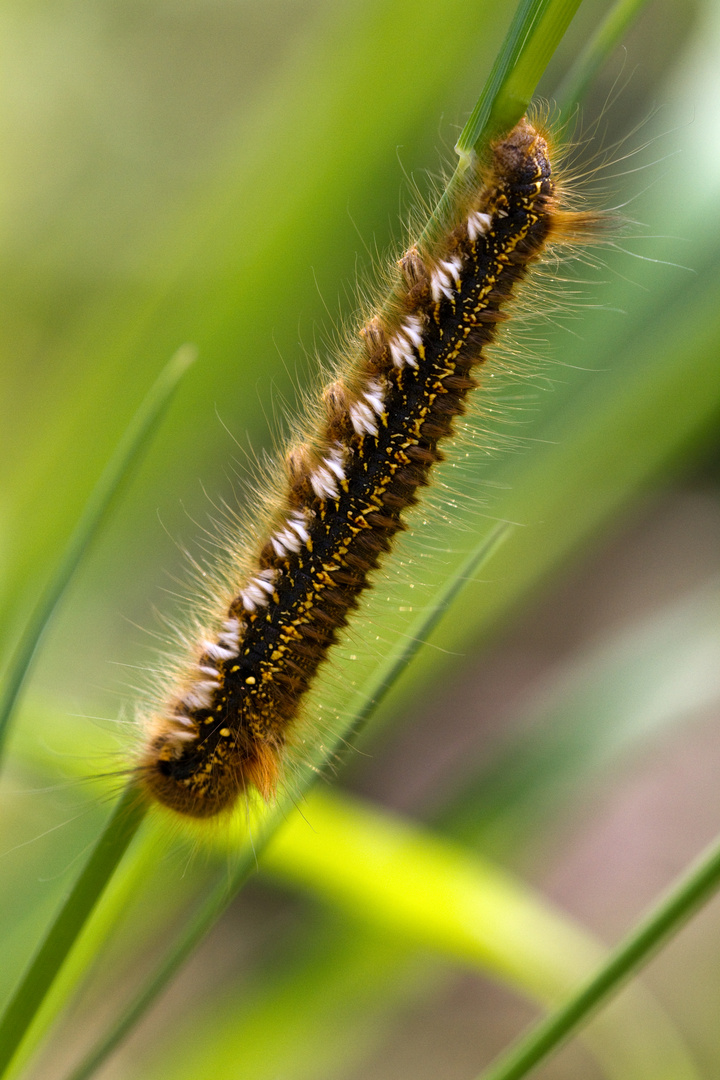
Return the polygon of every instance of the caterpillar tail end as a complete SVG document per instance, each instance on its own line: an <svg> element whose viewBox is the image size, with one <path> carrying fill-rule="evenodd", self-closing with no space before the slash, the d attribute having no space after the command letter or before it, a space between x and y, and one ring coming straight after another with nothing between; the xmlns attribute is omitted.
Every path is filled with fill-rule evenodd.
<svg viewBox="0 0 720 1080"><path fill-rule="evenodd" d="M138 781L148 799L182 815L196 819L212 818L231 812L239 798L255 788L266 802L272 802L277 789L280 769L278 748L271 743L258 743L249 756L217 753L198 762L192 752L180 753L175 738L159 735L137 766Z"/></svg>

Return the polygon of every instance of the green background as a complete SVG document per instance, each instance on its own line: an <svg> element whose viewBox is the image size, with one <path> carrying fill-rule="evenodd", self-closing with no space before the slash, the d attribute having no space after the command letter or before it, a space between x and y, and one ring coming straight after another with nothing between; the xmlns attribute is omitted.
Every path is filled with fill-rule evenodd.
<svg viewBox="0 0 720 1080"><path fill-rule="evenodd" d="M89 558L51 630L12 734L2 797L4 985L9 991L98 828L117 782L86 779L119 769L133 743L134 686L146 683L168 617L179 620L188 586L187 559L213 556L213 520L239 501L254 458L282 438L283 424L353 305L356 286L404 242L407 210L434 189L506 29L510 6L466 3L187 3L5 4L0 11L4 43L2 228L0 580L4 648L15 640L111 450L162 365L187 340L200 351L139 472ZM365 798L432 825L521 873L600 937L612 942L713 833L717 819L718 581L717 420L720 400L717 141L712 138L720 13L715 4L649 4L585 104L572 172L610 165L580 184L599 205L619 206L628 223L580 266L561 266L533 291L508 348L497 360L497 414L478 410L351 637L328 669L310 707L332 724L347 695L429 600L438 583L498 518L517 525L498 553L478 574L384 706L339 779ZM397 951L396 931L367 928L336 899L303 900L259 877L107 1076L198 1076L191 1046L218 1076L472 1077L534 1011L530 1005L459 968ZM91 1041L164 943L213 862L197 842L165 838L155 849L117 936L35 1075L53 1076ZM717 919L710 910L651 970L649 980L707 1076L717 1068ZM604 9L585 3L540 88L550 98ZM575 1047L546 1067L546 1077L588 1076L600 1068ZM322 894L321 873L305 889Z"/></svg>

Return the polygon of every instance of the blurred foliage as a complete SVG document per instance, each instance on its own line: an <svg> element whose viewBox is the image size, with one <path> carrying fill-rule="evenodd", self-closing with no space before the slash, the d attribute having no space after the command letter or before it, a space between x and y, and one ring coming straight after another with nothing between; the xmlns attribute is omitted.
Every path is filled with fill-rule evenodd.
<svg viewBox="0 0 720 1080"><path fill-rule="evenodd" d="M12 760L2 791L2 989L9 992L101 824L107 783L84 781L126 759L134 695L163 627L152 609L174 610L187 581L185 548L203 558L202 532L220 500L237 502L250 462L281 436L283 423L353 304L354 282L401 242L406 207L432 190L506 30L513 6L424 0L352 3L204 0L51 4L37 0L0 9L5 51L0 259L6 295L0 322L1 350L0 643L7 655L113 448L167 357L188 340L201 354L113 522L86 564L49 639L12 740ZM717 456L720 375L717 142L707 138L715 117L720 11L710 0L695 4L650 3L599 79L583 113L574 169L581 173L602 149L611 165L586 183L597 202L620 207L630 223L580 269L562 266L529 304L551 318L521 325L497 366L496 406L473 419L408 539L312 700L320 716L340 715L355 689L495 519L519 523L486 570L467 589L382 708L351 768L356 783L429 702L443 727L443 691L478 664L554 573L568 572L634 505ZM402 1074L367 1062L394 1039L393 1017L444 993L452 973L386 929L326 904L292 902L256 883L115 1067L116 1076L188 1076L189 1045L205 1045L214 1076L345 1078ZM699 592L615 631L590 654L572 656L552 707L540 696L509 724L514 734L491 761L442 774L432 796L438 832L518 865L558 845L587 788L640 756L717 705L717 587L710 577ZM59 1039L30 1076L59 1076L108 1025L213 881L231 873L221 857L180 836L169 840L156 822L117 883L76 967L79 975L112 928L111 940L77 1001L70 970L55 1002L71 1001ZM550 98L606 7L586 0L540 88ZM470 1047L474 1070L464 1073L462 1047L448 1048L442 1076L472 1075L501 1043L489 1038ZM720 1062L706 1031L692 1028L693 1048L711 1075ZM588 1059L559 1058L546 1076L595 1075ZM717 976L699 981L693 1016L720 998Z"/></svg>

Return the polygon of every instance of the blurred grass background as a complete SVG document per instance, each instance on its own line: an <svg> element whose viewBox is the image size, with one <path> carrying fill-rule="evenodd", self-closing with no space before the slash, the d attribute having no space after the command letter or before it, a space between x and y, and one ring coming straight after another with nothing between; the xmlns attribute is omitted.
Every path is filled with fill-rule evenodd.
<svg viewBox="0 0 720 1080"><path fill-rule="evenodd" d="M3 989L10 990L105 814L103 786L81 779L111 767L131 742L132 692L163 628L153 609L172 610L185 564L218 500L234 501L248 454L271 444L333 327L351 310L355 277L401 236L412 181L424 192L450 153L512 14L510 5L450 3L186 3L4 4L2 243L2 509L0 521L2 640L9 649L121 431L163 363L186 340L201 352L130 491L80 574L47 642L15 727L2 791ZM649 148L609 169L608 199L635 221L597 268L581 268L583 301L565 318L527 331L546 363L507 387L492 445L508 434L512 452L486 454L483 416L436 488L427 528L421 520L317 694L318 708L342 710L342 686L355 684L442 574L497 517L519 522L510 540L466 592L392 696L339 777L351 792L422 822L514 869L602 939L612 941L715 831L718 818L718 539L718 172L713 131L720 10L709 3L650 3L583 109L586 127L614 96L596 140L608 147L639 123L627 146ZM335 899L296 896L261 875L237 902L177 983L102 1075L297 1077L473 1076L534 1011L515 994L398 942L396 932L365 926ZM58 1076L109 1020L202 886L214 856L165 840L124 882L129 912L33 1076ZM653 966L647 978L707 1076L718 1069L717 911L711 907ZM605 8L587 0L540 88L549 97ZM539 1074L551 1078L603 1075L584 1050L572 1046Z"/></svg>

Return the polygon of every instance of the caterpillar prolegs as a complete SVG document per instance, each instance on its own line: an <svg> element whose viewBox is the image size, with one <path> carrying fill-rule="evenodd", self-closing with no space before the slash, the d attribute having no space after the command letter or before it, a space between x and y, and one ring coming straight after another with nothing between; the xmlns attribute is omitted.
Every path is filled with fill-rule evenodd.
<svg viewBox="0 0 720 1080"><path fill-rule="evenodd" d="M491 149L488 162L469 179L452 224L442 236L410 246L396 265L393 301L361 326L354 351L334 382L325 387L303 442L288 449L284 461L284 484L274 515L252 558L252 567L204 640L200 640L184 674L151 719L136 773L147 794L181 814L207 818L228 808L252 785L267 799L278 785L286 741L308 687L403 524L403 516L428 482L433 465L443 457L440 443L452 433L454 419L465 411L467 394L479 385L477 374L518 283L550 242L572 236L583 215L563 209L546 140L525 118Z"/></svg>

